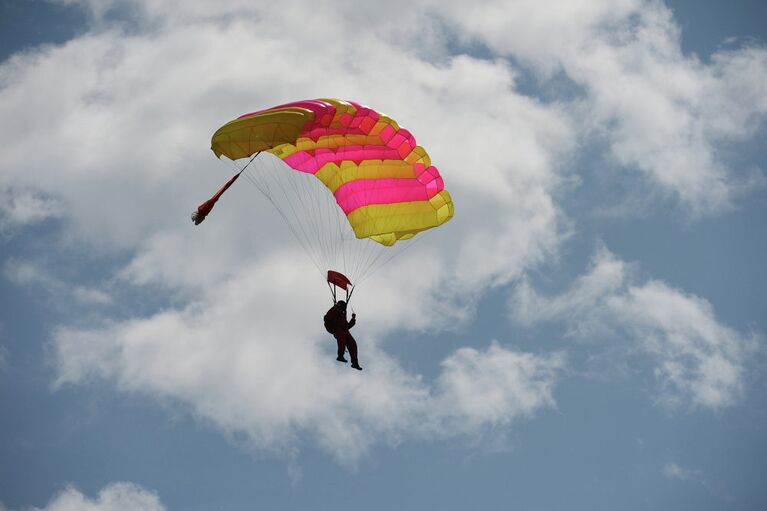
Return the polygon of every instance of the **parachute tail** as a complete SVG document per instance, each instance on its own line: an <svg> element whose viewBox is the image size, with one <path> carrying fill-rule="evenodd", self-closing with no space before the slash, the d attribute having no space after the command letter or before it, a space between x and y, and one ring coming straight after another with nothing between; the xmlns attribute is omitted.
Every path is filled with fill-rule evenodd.
<svg viewBox="0 0 767 511"><path fill-rule="evenodd" d="M197 210L192 213L191 218L195 225L198 225L204 221L207 216L212 210L215 204L227 189L235 182L242 172L241 170L240 172L236 174L222 187L209 199L198 206Z"/></svg>
<svg viewBox="0 0 767 511"><path fill-rule="evenodd" d="M198 225L204 221L207 216L212 210L215 204L223 194L238 178L250 164L260 153L259 151L252 157L248 163L213 195L211 198L199 205L196 211L192 212L191 218L195 225Z"/></svg>

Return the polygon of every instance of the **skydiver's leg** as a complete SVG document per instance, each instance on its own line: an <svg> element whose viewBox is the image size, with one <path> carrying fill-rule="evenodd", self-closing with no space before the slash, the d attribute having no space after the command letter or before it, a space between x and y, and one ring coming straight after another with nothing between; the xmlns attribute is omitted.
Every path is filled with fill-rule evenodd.
<svg viewBox="0 0 767 511"><path fill-rule="evenodd" d="M337 360L345 363L348 361L344 358L345 348L344 335L333 335L336 339L337 343Z"/></svg>
<svg viewBox="0 0 767 511"><path fill-rule="evenodd" d="M352 367L356 368L360 368L358 362L358 353L356 340L354 338L349 332L346 337L346 345L348 349L351 359Z"/></svg>

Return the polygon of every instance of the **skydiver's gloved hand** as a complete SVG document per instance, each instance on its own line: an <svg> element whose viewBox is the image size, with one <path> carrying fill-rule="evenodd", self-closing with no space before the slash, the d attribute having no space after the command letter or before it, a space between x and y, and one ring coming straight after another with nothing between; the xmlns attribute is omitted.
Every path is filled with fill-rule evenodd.
<svg viewBox="0 0 767 511"><path fill-rule="evenodd" d="M352 319L355 319L356 317L356 313L352 313Z"/></svg>

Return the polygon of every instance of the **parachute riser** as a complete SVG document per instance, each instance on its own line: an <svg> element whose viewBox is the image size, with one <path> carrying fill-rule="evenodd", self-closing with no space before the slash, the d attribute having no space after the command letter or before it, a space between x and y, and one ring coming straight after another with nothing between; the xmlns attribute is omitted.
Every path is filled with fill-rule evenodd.
<svg viewBox="0 0 767 511"><path fill-rule="evenodd" d="M258 151L253 155L245 165L241 168L237 174L237 176L238 176L244 172L263 151Z"/></svg>
<svg viewBox="0 0 767 511"><path fill-rule="evenodd" d="M328 286L330 290L333 300L334 305L338 301L337 292L337 286L328 282ZM348 306L352 297L355 286L350 286L345 289L346 293L345 300Z"/></svg>
<svg viewBox="0 0 767 511"><path fill-rule="evenodd" d="M340 287L346 291L346 302L350 301L354 288L354 286L346 276L334 270L328 270L327 275L327 282L333 298L334 304L338 302L337 288Z"/></svg>
<svg viewBox="0 0 767 511"><path fill-rule="evenodd" d="M349 300L351 300L354 293L354 286L348 278L342 273L332 270L328 270L327 278L328 288L330 289L330 293L333 297L333 302L334 304L338 303L338 287L346 291L346 303L349 304Z"/></svg>

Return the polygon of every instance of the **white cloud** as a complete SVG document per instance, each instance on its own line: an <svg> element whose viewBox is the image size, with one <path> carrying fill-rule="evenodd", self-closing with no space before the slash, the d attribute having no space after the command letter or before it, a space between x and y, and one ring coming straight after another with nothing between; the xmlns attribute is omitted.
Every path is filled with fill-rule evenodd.
<svg viewBox="0 0 767 511"><path fill-rule="evenodd" d="M59 385L94 380L114 381L119 389L172 399L188 405L199 417L211 421L224 431L245 433L256 447L285 453L294 452L297 438L312 438L341 462L353 463L375 443L461 435L479 436L486 425L508 426L515 418L531 416L537 410L554 405L552 391L563 363L561 355L534 355L514 352L493 343L485 352L466 347L445 359L442 374L434 385L406 372L382 350L366 325L365 312L360 312L360 323L354 330L360 346L360 360L365 369L362 374L334 361L334 341L321 330L322 287L307 293L294 294L290 289L310 275L309 270L296 271L294 261L277 260L243 267L239 279L226 282L211 291L204 300L179 311L164 311L151 317L116 323L92 330L61 329L56 333L54 346ZM273 288L268 301L262 301L263 288L270 288L279 277L283 286ZM471 391L483 392L483 404L469 402Z"/></svg>
<svg viewBox="0 0 767 511"><path fill-rule="evenodd" d="M567 226L557 203L565 167L586 127L564 100L545 103L517 92L517 71L507 60L503 33L530 34L529 45L511 52L550 70L566 63L603 22L622 23L636 12L635 2L562 4L504 3L460 12L459 37L479 37L474 28L488 22L485 43L502 58L450 55L447 35L431 7L406 5L408 16L390 18L391 3L372 2L349 10L345 2L291 3L277 9L245 3L175 2L131 2L139 21L129 34L103 18L113 3L83 2L97 20L91 31L60 46L45 47L16 56L0 65L0 107L2 147L0 190L23 190L55 201L67 248L130 259L109 277L148 293L172 291L175 301L163 311L126 320L105 317L90 326L61 325L53 339L59 384L97 378L116 383L118 388L179 400L226 431L243 431L260 447L282 449L300 435L310 436L345 462L357 458L373 442L422 435L421 423L449 435L472 432L489 424L504 425L553 403L551 393L562 356L521 354L495 345L483 351L469 346L449 356L433 386L408 373L385 352L385 336L402 329L419 330L451 327L471 320L475 301L490 286L505 285L556 253ZM456 203L456 218L373 277L355 294L363 361L370 360L363 376L327 362L330 340L320 336L324 286L263 198L244 185L233 187L204 226L192 227L187 213L228 178L229 169L215 161L207 146L212 131L235 115L285 101L326 96L354 98L386 112L413 131L439 168ZM10 262L5 274L20 283L59 286L57 274ZM589 60L578 60L565 71L594 92L602 81L589 82L583 76L612 80L617 74L589 72ZM620 110L595 91L593 124L611 122ZM608 30L595 48L608 50L607 64L625 64ZM488 389L485 370L499 377L487 401L468 402L466 393ZM102 296L87 286L72 295L97 304ZM457 411L443 412L445 395L463 404ZM759 77L758 60L742 65ZM428 422L423 415L435 406L440 410ZM612 146L618 156L622 138L616 136ZM515 22L514 8L526 13Z"/></svg>
<svg viewBox="0 0 767 511"><path fill-rule="evenodd" d="M609 304L610 309L628 329L630 333L642 342L642 348L658 359L659 363L655 370L656 377L667 392L664 398L672 405L681 399L689 399L696 405L716 409L731 405L739 398L743 390L747 357L757 338L739 332L718 322L709 303L698 297L684 293L659 281L651 281L639 287L629 287L628 293L611 297Z"/></svg>
<svg viewBox="0 0 767 511"><path fill-rule="evenodd" d="M662 468L662 475L668 479L673 480L688 480L699 479L702 473L698 470L692 470L686 469L673 462L668 462Z"/></svg>
<svg viewBox="0 0 767 511"><path fill-rule="evenodd" d="M48 269L39 264L10 258L3 266L3 273L6 279L19 286L30 288L42 288L45 292L62 306L71 305L71 302L86 305L110 305L113 300L110 294L103 290L92 287L75 284L71 285L50 273Z"/></svg>
<svg viewBox="0 0 767 511"><path fill-rule="evenodd" d="M140 7L150 25L127 34L106 22L66 44L16 56L0 67L0 116L15 121L0 128L4 140L0 185L8 189L31 189L61 201L65 241L100 254L128 254L130 261L113 272L117 281L151 291L171 291L180 306L122 322L106 317L90 327L61 325L54 337L59 384L101 377L123 389L178 399L223 429L244 431L258 447L283 449L298 435L311 436L345 462L359 457L373 441L398 441L419 423L454 370L432 388L385 354L380 340L395 330L452 327L471 319L473 304L488 284L503 284L556 251L564 229L554 196L559 185L559 166L573 146L573 128L558 104L547 105L515 92L515 72L507 62L449 55L434 24L417 10L403 22L366 14L363 20L339 15L342 6L330 2L325 10L290 4L280 9L188 3L176 10L171 3L148 2ZM283 101L324 96L351 97L385 111L414 132L444 176L458 211L455 219L367 281L355 296L363 361L370 361L362 378L327 361L330 340L320 336L325 288L265 200L244 183L232 188L205 225L194 228L187 213L221 184L232 170L214 160L207 146L212 130L236 115ZM546 364L520 354L515 369L523 388L502 390L511 395L496 418L460 414L476 424L528 415L537 408L550 405L554 371L533 370L526 385L524 364ZM64 280L38 268L10 262L5 273L19 283L55 286ZM35 176L17 170L31 158L40 165ZM433 427L458 434L440 418ZM101 18L110 4L99 4L93 17ZM98 298L88 289L80 289L80 299ZM490 359L504 351L492 347ZM252 15L236 16L241 7Z"/></svg>
<svg viewBox="0 0 767 511"><path fill-rule="evenodd" d="M110 484L103 488L95 498L90 498L71 486L58 493L44 508L33 507L31 511L162 511L166 509L156 494L136 484L124 482Z"/></svg>
<svg viewBox="0 0 767 511"><path fill-rule="evenodd" d="M438 416L446 415L452 429L469 432L485 427L504 427L520 416L529 416L544 406L554 406L553 389L557 376L565 364L564 355L557 353L545 356L508 350L494 342L487 349L482 351L471 348L461 348L442 361L443 371L438 381L439 393L438 400L442 409Z"/></svg>
<svg viewBox="0 0 767 511"><path fill-rule="evenodd" d="M748 356L756 347L760 336L741 333L718 321L710 304L702 298L687 293L656 280L638 283L629 266L601 246L593 258L590 269L576 280L569 289L550 297L540 295L527 283L521 284L511 297L510 304L512 317L520 323L530 325L542 321L563 321L568 329L568 335L579 339L616 340L626 339L630 341L629 350L649 355L655 362L655 376L661 388L659 400L666 405L678 405L683 403L714 410L733 405L743 393Z"/></svg>
<svg viewBox="0 0 767 511"><path fill-rule="evenodd" d="M33 190L22 190L0 189L0 231L9 230L41 221L50 218L61 216L61 205L54 199L43 195Z"/></svg>
<svg viewBox="0 0 767 511"><path fill-rule="evenodd" d="M716 52L707 63L696 56L682 54L680 30L668 8L660 1L627 0L618 2L605 0L537 2L531 0L483 2L468 11L461 2L440 2L435 12L454 27L459 37L479 40L497 54L508 55L529 64L540 73L544 86L550 78L556 81L561 73L584 91L582 104L573 103L573 114L584 125L583 136L597 135L607 141L612 155L620 166L639 171L664 194L674 197L693 214L712 214L729 207L736 196L764 182L762 174L749 169L734 169L721 155L721 149L734 142L749 140L763 123L767 112L767 50L753 47Z"/></svg>
<svg viewBox="0 0 767 511"><path fill-rule="evenodd" d="M0 345L0 372L4 372L8 367L8 363L9 351L4 345ZM0 325L0 329L2 329L2 325Z"/></svg>
<svg viewBox="0 0 767 511"><path fill-rule="evenodd" d="M213 159L207 148L210 133L219 125L242 112L291 99L329 95L357 98L389 113L414 132L443 173L460 213L444 230L449 240L439 258L454 258L447 270L454 279L475 287L477 280L505 282L555 250L561 235L561 219L552 196L558 186L557 167L573 145L572 126L558 105L545 105L514 92L514 74L508 63L441 54L437 62L425 60L404 45L410 40L389 40L399 26L377 18L373 27L357 35L353 45L346 36L354 22L327 10L288 8L295 16L262 8L253 17L236 17L222 24L217 16L226 14L203 3L176 11L215 17L189 24L175 17L155 17L171 24L158 33L128 35L109 29L88 34L69 43L11 59L0 71L4 86L0 107L3 117L17 120L4 131L3 185L32 187L61 199L71 238L99 250L139 249L128 273L143 282L160 280L171 285L196 285L202 277L217 280L246 253L258 258L285 241L280 226L254 225L259 238L275 237L267 244L243 234L266 209L247 187L229 192L229 206L218 205L216 228L196 229L184 224L191 209L217 187L229 171ZM13 170L29 163L30 155L37 161L55 161L57 165L40 165L34 176ZM456 239L465 239L460 254L453 254ZM171 11L169 4L159 3L160 15ZM56 80L57 88L50 91L42 85ZM324 27L321 37L308 27ZM164 69L162 74L147 75L150 69ZM218 250L198 250L214 243Z"/></svg>
<svg viewBox="0 0 767 511"><path fill-rule="evenodd" d="M541 296L532 288L527 280L522 280L515 290L512 300L512 314L515 320L522 324L531 325L540 321L558 318L568 318L568 335L573 336L585 337L601 329L602 325L598 322L593 321L591 311L606 307L606 299L624 287L631 266L618 259L604 247L600 246L593 258L591 267L587 273L579 277L566 292L550 297Z"/></svg>

